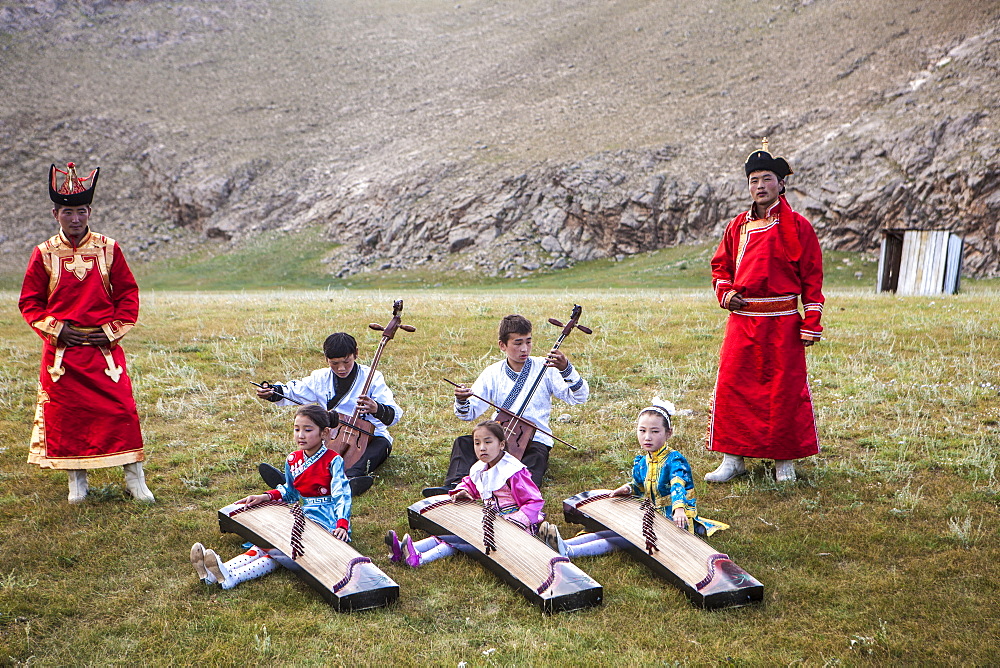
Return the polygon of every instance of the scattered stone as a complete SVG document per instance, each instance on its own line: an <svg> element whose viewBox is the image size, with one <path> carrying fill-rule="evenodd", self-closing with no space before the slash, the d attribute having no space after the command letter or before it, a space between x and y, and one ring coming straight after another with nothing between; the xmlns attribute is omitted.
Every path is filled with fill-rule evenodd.
<svg viewBox="0 0 1000 668"><path fill-rule="evenodd" d="M574 162L538 161L512 172L499 165L432 157L411 171L363 170L358 165L274 164L263 158L219 167L205 155L177 155L143 113L141 120L100 117L38 117L0 126L0 146L5 159L18 166L3 185L9 193L34 192L57 145L109 169L116 193L100 201L101 230L152 257L184 250L186 244L210 242L221 250L266 231L293 232L311 226L324 225L330 240L343 245L331 258L327 271L336 276L419 265L432 270L446 268L512 278L546 267L565 270L576 262L604 258L619 261L640 252L719 238L726 222L748 204L738 165L719 172L690 170L688 143L599 152ZM991 27L927 58L922 70L882 84L866 113L827 125L832 110L820 108L798 119L776 113L751 116L733 130L732 155L745 155L746 139L780 136L771 146L791 157L795 171L787 183L789 203L813 222L824 248L868 252L878 248L883 227L944 228L965 237L964 272L979 276L1000 276L1000 142L992 109L1000 108L995 78L998 62L996 29ZM135 5L102 0L25 0L0 6L0 33L31 31L84 43L100 32L102 13ZM123 28L114 38L131 50L152 49L210 34L219 27L210 3L189 3L184 26ZM37 201L14 203L0 225L0 253L27 252L37 241ZM842 61L847 82L858 78L872 65L861 52ZM262 101L262 107L276 114L285 111L277 101ZM233 12L262 5L232 0ZM487 149L486 137L474 137L467 145ZM792 133L803 143L788 149ZM807 7L814 0L797 0L797 6ZM155 234L158 223L171 234ZM292 119L289 131L303 131Z"/></svg>

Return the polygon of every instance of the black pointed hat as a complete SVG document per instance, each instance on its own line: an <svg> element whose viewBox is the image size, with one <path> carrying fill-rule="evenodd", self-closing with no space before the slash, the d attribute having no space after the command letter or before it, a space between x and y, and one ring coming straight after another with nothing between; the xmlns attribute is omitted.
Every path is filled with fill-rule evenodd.
<svg viewBox="0 0 1000 668"><path fill-rule="evenodd" d="M99 167L93 170L87 178L81 178L77 175L75 163L69 162L65 171L51 164L49 175L49 197L56 206L89 206L92 201L99 175ZM66 175L61 184L57 184L58 174ZM89 189L85 184L90 181Z"/></svg>
<svg viewBox="0 0 1000 668"><path fill-rule="evenodd" d="M762 141L762 148L751 153L747 158L745 162L745 173L748 178L752 172L759 171L770 171L776 174L779 179L784 179L793 172L789 164L784 158L772 156L768 151L768 139L765 137Z"/></svg>

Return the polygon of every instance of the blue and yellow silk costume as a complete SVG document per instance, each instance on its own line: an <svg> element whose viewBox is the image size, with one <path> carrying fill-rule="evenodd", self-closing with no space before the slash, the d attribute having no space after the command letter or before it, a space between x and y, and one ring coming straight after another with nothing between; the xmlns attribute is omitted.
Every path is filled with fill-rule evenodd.
<svg viewBox="0 0 1000 668"><path fill-rule="evenodd" d="M696 523L704 527L706 536L710 536L716 531L729 528L727 524L698 516L692 473L689 463L681 453L665 445L656 452L641 454L635 458L631 486L633 495L648 498L669 519L673 520L673 511L679 507L683 507L688 518L688 531L692 533L701 533L696 531Z"/></svg>

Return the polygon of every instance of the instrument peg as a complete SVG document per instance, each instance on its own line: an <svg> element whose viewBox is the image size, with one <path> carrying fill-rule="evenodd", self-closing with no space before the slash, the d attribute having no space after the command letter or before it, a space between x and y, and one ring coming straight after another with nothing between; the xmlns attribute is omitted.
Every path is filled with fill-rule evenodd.
<svg viewBox="0 0 1000 668"><path fill-rule="evenodd" d="M548 318L548 322L553 325L560 328L564 327L564 323L563 323L557 319L553 318Z"/></svg>
<svg viewBox="0 0 1000 668"><path fill-rule="evenodd" d="M384 327L381 325L377 323L369 323L369 328L376 331L384 331Z"/></svg>
<svg viewBox="0 0 1000 668"><path fill-rule="evenodd" d="M414 332L416 331L416 327L409 325L402 324L398 326L405 331L410 332Z"/></svg>
<svg viewBox="0 0 1000 668"><path fill-rule="evenodd" d="M581 325L577 324L579 325L576 325L577 329L578 329L584 333L589 335L593 333L593 331L591 328Z"/></svg>

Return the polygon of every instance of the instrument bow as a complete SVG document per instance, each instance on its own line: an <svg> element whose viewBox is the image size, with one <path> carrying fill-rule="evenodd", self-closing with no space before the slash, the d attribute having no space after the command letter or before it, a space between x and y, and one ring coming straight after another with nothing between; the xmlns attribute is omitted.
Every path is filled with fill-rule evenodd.
<svg viewBox="0 0 1000 668"><path fill-rule="evenodd" d="M375 428L372 423L361 417L361 406L356 406L352 415L340 414L340 426L328 445L343 457L345 470L361 459L371 438L374 436ZM383 352L388 344L393 338L398 329L408 332L415 332L417 328L402 323L403 300L396 300L393 305L393 316L385 327L377 323L370 323L369 328L383 333L377 348L364 385L359 396L368 396L374 374Z"/></svg>
<svg viewBox="0 0 1000 668"><path fill-rule="evenodd" d="M520 461L528 445L532 440L535 433L539 431L572 448L577 449L565 441L557 438L550 433L540 429L522 415L529 404L534 393L547 372L547 364L536 377L517 410L513 411L499 407L487 401L489 405L493 406L498 412L496 419L504 428L508 451ZM574 305L569 322L564 324L555 318L549 318L547 322L563 329L551 350L559 349L563 341L576 329L586 334L592 334L593 330L578 323L582 313L582 306ZM481 396L476 398L485 401Z"/></svg>

